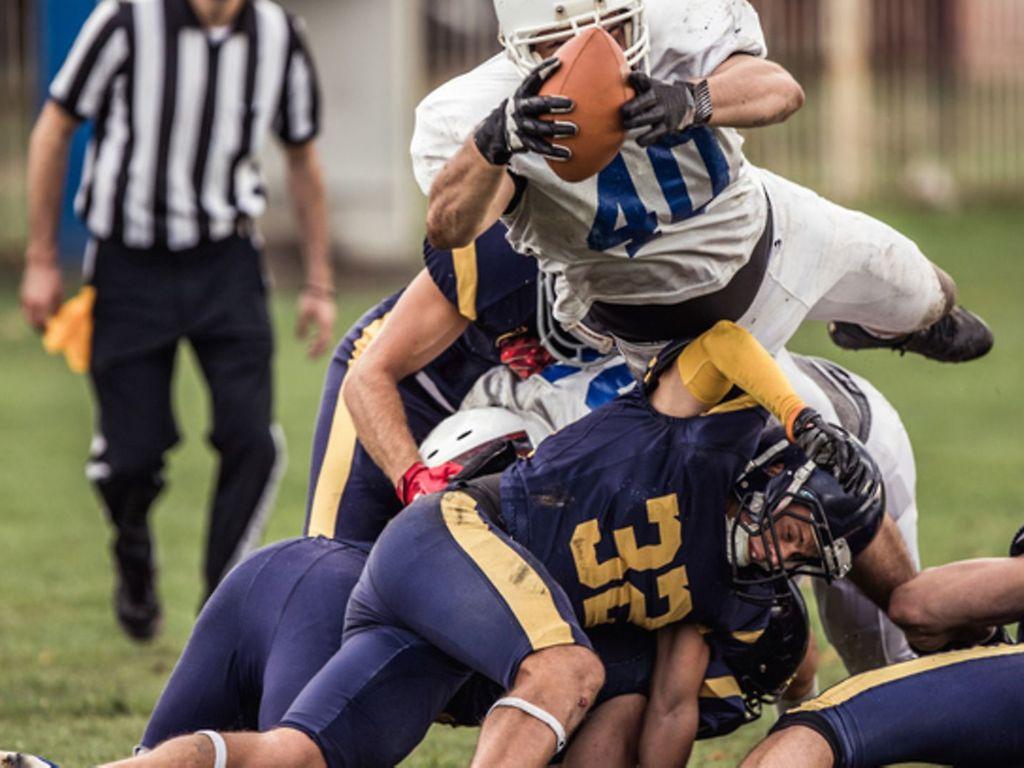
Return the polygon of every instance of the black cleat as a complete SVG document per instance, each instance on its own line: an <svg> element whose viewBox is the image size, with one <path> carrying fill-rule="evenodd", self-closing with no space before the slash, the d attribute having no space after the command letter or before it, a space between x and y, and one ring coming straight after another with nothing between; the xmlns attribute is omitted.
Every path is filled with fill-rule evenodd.
<svg viewBox="0 0 1024 768"><path fill-rule="evenodd" d="M992 332L981 318L960 306L955 306L950 312L928 327L910 334L889 338L876 336L857 324L841 322L830 323L828 329L832 341L841 348L851 350L886 348L898 351L902 354L912 352L940 362L957 363L970 361L984 356L993 348L994 340Z"/></svg>
<svg viewBox="0 0 1024 768"><path fill-rule="evenodd" d="M162 611L155 587L155 568L152 562L148 527L143 526L120 530L114 546L116 569L114 599L115 611L120 625L131 638L141 641L151 640L161 628Z"/></svg>

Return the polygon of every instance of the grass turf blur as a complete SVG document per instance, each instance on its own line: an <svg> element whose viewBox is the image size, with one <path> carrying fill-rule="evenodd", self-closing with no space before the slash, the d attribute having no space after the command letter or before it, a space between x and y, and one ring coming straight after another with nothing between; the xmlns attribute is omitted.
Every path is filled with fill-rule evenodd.
<svg viewBox="0 0 1024 768"><path fill-rule="evenodd" d="M47 357L19 317L13 279L0 283L0 522L3 562L0 568L0 748L33 751L65 765L82 765L129 755L189 632L199 598L200 541L214 468L205 439L209 406L189 352L183 351L173 400L184 442L169 455L169 488L154 512L167 626L152 645L134 646L117 629L109 604L111 574L107 551L107 527L81 471L92 428L86 380L68 373L61 360ZM912 436L918 461L921 549L925 564L1005 552L1010 536L1022 522L1019 484L1024 466L1024 420L1019 399L1024 393L1024 263L1017 257L1020 210L1002 209L948 216L916 213L884 214L886 219L919 241L925 252L957 278L964 304L983 315L994 327L997 346L988 359L963 366L947 366L884 352L843 353L830 344L820 323L806 327L791 347L797 351L826 355L868 376L897 405ZM276 413L287 434L290 458L266 541L297 535L302 523L310 441L325 362L308 363L293 336L293 300L279 296L273 306L278 333ZM405 765L420 768L466 765L476 732L438 727ZM693 765L732 766L766 729L774 716L770 714L728 738L698 745ZM342 295L338 331L342 331L385 291ZM823 644L822 684L831 684L843 675L834 653Z"/></svg>

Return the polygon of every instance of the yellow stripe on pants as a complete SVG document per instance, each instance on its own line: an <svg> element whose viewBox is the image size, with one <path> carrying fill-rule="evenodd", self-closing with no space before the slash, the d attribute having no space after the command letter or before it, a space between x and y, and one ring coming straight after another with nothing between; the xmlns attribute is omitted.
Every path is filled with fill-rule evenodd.
<svg viewBox="0 0 1024 768"><path fill-rule="evenodd" d="M336 404L320 470L317 477L311 509L308 535L312 537L319 536L334 538L341 497L350 475L357 437L355 425L343 399L339 386ZM347 363L349 370L379 333L391 312L387 312L366 326L354 344L351 358Z"/></svg>
<svg viewBox="0 0 1024 768"><path fill-rule="evenodd" d="M1012 645L1000 645L989 647L981 647L927 656L864 673L850 678L834 686L815 699L802 705L792 712L808 712L831 708L842 704L856 696L883 685L917 676L925 673L961 663L1005 656L1024 655L1024 646Z"/></svg>
<svg viewBox="0 0 1024 768"><path fill-rule="evenodd" d="M490 529L478 511L475 500L464 492L453 491L444 494L441 501L442 517L456 543L464 550L499 593L523 629L534 651L553 646L575 643L570 625L563 619L556 606L554 597L543 580L528 562Z"/></svg>

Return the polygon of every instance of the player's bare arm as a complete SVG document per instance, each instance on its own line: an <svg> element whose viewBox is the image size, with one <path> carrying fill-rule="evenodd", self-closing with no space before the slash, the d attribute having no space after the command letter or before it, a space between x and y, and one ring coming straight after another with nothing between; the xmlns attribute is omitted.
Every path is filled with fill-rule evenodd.
<svg viewBox="0 0 1024 768"><path fill-rule="evenodd" d="M471 136L443 168L432 185L430 191L426 223L427 238L434 247L448 249L466 246L480 234L495 223L514 198L515 186L505 166L492 164L483 157Z"/></svg>
<svg viewBox="0 0 1024 768"><path fill-rule="evenodd" d="M649 702L645 713L640 743L640 764L647 768L676 768L687 763L695 740L699 723L699 692L704 680L709 658L709 649L697 628L693 625L678 623L659 630L656 661Z"/></svg>
<svg viewBox="0 0 1024 768"><path fill-rule="evenodd" d="M917 572L910 554L895 522L889 515L884 515L880 528L871 543L854 560L850 578L876 605L884 610L888 610L893 593L899 586L908 582L915 576Z"/></svg>
<svg viewBox="0 0 1024 768"><path fill-rule="evenodd" d="M559 119L545 120L541 117L562 115L572 110L573 102L561 96L538 96L542 84L561 65L558 59L547 59L536 67L526 78L512 96L499 103L442 170L431 186L427 219L427 237L436 248L451 248L465 246L494 223L508 207L515 194L514 185L506 170L514 154L532 152L548 157L565 160L571 156L569 150L554 143L553 139L574 135L577 129L574 124Z"/></svg>
<svg viewBox="0 0 1024 768"><path fill-rule="evenodd" d="M966 631L968 637L989 634L993 626L1017 621L1024 611L1024 557L968 560L928 569L897 589L892 596L889 614L895 622L903 628L912 644L922 650L934 650L963 639Z"/></svg>
<svg viewBox="0 0 1024 768"><path fill-rule="evenodd" d="M350 412L361 442L377 464L397 486L408 469L420 460L417 445L409 429L397 385L400 380L424 367L462 334L469 323L444 296L425 270L415 278L397 303L377 336L350 370L342 387L342 396Z"/></svg>
<svg viewBox="0 0 1024 768"><path fill-rule="evenodd" d="M62 281L58 261L57 235L59 215L70 146L72 137L79 124L77 119L56 103L49 101L44 106L30 137L28 160L28 239L25 256L26 264L20 291L21 306L27 321L36 329L42 330L46 322L56 311L62 299Z"/></svg>
<svg viewBox="0 0 1024 768"><path fill-rule="evenodd" d="M315 142L310 140L300 145L286 147L288 184L294 204L295 215L302 235L305 281L299 301L296 335L304 339L313 326L308 348L309 357L318 357L327 351L332 339L335 314L333 278L329 255L330 245L326 193L322 166Z"/></svg>
<svg viewBox="0 0 1024 768"><path fill-rule="evenodd" d="M760 127L783 122L804 106L805 96L802 87L788 71L777 63L749 55L738 54L731 57L718 67L708 80L712 106L712 114L708 125L725 127L744 128Z"/></svg>

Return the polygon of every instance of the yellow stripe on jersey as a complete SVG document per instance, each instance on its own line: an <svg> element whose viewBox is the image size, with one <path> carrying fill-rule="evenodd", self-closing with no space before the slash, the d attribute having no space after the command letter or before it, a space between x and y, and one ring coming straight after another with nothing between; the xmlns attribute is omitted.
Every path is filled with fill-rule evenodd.
<svg viewBox="0 0 1024 768"><path fill-rule="evenodd" d="M957 664L984 659L1016 655L1024 655L1024 646L1013 645L988 646L927 656L854 676L832 687L816 698L791 711L796 712L812 712L835 707L861 694L884 685Z"/></svg>
<svg viewBox="0 0 1024 768"><path fill-rule="evenodd" d="M365 351L369 345L376 337L379 333L390 313L389 311L367 325L363 330L359 338L354 342L351 356L348 361L349 365L355 362Z"/></svg>
<svg viewBox="0 0 1024 768"><path fill-rule="evenodd" d="M735 677L731 676L725 676L714 678L706 678L703 683L699 693L699 698L716 698L721 699L733 697L742 697L743 693Z"/></svg>
<svg viewBox="0 0 1024 768"><path fill-rule="evenodd" d="M468 320L473 321L477 320L477 311L476 307L478 280L476 247L475 242L468 246L454 249L452 253L456 280L459 313Z"/></svg>
<svg viewBox="0 0 1024 768"><path fill-rule="evenodd" d="M738 631L731 633L731 636L738 641L745 644L755 644L763 635L766 629L758 629L760 630L746 631Z"/></svg>
<svg viewBox="0 0 1024 768"><path fill-rule="evenodd" d="M357 436L355 426L339 390L324 455L316 481L307 534L312 537L318 536L334 537L340 501L350 474ZM379 333L390 313L390 311L368 324L354 343L349 365L355 362Z"/></svg>
<svg viewBox="0 0 1024 768"><path fill-rule="evenodd" d="M525 632L533 650L575 643L570 625L560 615L551 591L530 564L490 529L478 511L475 500L464 492L452 491L444 494L441 500L442 518L455 541L473 561L500 594Z"/></svg>

